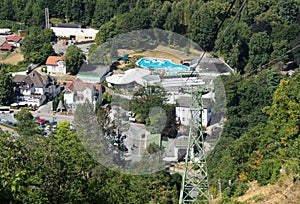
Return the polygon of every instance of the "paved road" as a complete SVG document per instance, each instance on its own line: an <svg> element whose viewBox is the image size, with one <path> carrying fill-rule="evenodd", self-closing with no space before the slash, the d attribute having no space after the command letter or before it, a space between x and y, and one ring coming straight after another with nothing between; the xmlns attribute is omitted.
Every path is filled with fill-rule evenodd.
<svg viewBox="0 0 300 204"><path fill-rule="evenodd" d="M34 117L40 116L38 117L45 118L47 120L52 121L54 120L58 122L58 123L60 122L67 121L72 122L73 120L73 116L62 115L58 114L43 113L33 112L33 111L31 112ZM17 110L15 110L14 113L9 113L5 114L6 113L0 113L0 118L12 122L16 123L16 119L14 118L14 114L15 114L19 111Z"/></svg>
<svg viewBox="0 0 300 204"><path fill-rule="evenodd" d="M146 131L146 129L145 125L136 123L130 123L130 127L128 131L124 132L125 135L127 135L127 139L125 140L125 144L129 150L128 151L129 155L127 158L128 160L139 161L144 153L146 148L146 137L143 138L142 136L145 135Z"/></svg>

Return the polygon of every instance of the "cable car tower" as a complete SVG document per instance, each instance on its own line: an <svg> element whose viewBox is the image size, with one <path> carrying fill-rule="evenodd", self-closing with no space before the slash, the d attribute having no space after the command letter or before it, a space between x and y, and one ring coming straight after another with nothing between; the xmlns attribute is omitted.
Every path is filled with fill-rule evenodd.
<svg viewBox="0 0 300 204"><path fill-rule="evenodd" d="M191 114L189 134L188 142L188 146L186 152L184 168L180 193L179 204L191 202L200 201L200 203L209 203L209 189L207 167L206 160L206 156L204 146L204 138L202 130L202 112L203 108L202 95L209 93L209 89L205 85L205 83L201 80L195 79L197 81L187 82L182 89L183 92L191 95L191 103L190 108Z"/></svg>
<svg viewBox="0 0 300 204"><path fill-rule="evenodd" d="M206 156L204 145L204 138L202 130L202 109L203 111L202 95L209 93L209 89L203 84L199 83L186 83L183 87L183 92L187 93L191 95L192 99L190 107L191 115L189 134L188 142L188 146L186 152L184 168L180 193L179 204L193 202L197 201L197 203L209 203L210 198L209 193L208 173L207 169ZM216 30L215 34L208 46L212 48L211 50L213 50L221 44L224 37L233 23L241 12L243 8L247 2L247 0L244 0L236 14L229 24L226 28L224 32L216 46L214 46L214 41L217 37L218 32L224 23L226 18L236 2L236 0L233 0L231 4L223 18L221 23ZM205 55L205 52L203 52L194 70L190 76L195 72L198 66ZM188 82L190 77L186 80Z"/></svg>

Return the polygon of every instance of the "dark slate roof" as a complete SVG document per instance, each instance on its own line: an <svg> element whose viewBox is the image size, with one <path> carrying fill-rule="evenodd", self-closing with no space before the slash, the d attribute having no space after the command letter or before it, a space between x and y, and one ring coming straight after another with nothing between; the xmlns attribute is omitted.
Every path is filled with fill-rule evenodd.
<svg viewBox="0 0 300 204"><path fill-rule="evenodd" d="M38 87L43 87L47 86L48 83L54 81L54 79L48 75L42 75L38 72L37 71L33 71L27 75L17 75L15 76L13 81L16 82L26 82L28 85Z"/></svg>
<svg viewBox="0 0 300 204"><path fill-rule="evenodd" d="M83 63L78 74L80 75L84 75L99 76L97 77L101 78L109 71L109 67L104 65L99 65Z"/></svg>

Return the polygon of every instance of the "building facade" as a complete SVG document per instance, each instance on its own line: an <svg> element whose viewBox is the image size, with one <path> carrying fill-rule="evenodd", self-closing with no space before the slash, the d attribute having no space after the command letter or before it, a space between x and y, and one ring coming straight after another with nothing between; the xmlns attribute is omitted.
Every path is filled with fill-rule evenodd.
<svg viewBox="0 0 300 204"><path fill-rule="evenodd" d="M65 86L65 90L63 91L64 97L64 101L67 109L74 111L75 111L77 105L80 104L85 103L87 100L91 103L95 104L97 101L101 103L102 99L102 89L100 84L91 84L83 82L81 79L77 78L75 80Z"/></svg>
<svg viewBox="0 0 300 204"><path fill-rule="evenodd" d="M57 75L66 74L66 66L64 60L63 62L63 57L59 56L49 56L47 59L46 63L47 69L47 73L50 74Z"/></svg>
<svg viewBox="0 0 300 204"><path fill-rule="evenodd" d="M14 84L16 96L15 103L24 106L22 105L31 106L37 106L37 107L41 105L48 99L50 99L59 95L60 91L60 86L58 86L53 78L48 75L42 75L38 72L37 71L33 71L27 75L16 75L14 78Z"/></svg>

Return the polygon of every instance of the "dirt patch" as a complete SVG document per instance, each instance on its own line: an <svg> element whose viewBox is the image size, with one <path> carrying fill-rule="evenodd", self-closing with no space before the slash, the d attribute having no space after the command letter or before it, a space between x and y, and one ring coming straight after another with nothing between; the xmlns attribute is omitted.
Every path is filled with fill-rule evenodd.
<svg viewBox="0 0 300 204"><path fill-rule="evenodd" d="M238 198L237 200L246 204L262 204L266 203L271 204L296 204L300 203L300 182L294 183L291 178L284 178L283 180L273 185L262 186L258 186L257 182L252 182L248 185L250 185L250 189L246 192L246 194Z"/></svg>
<svg viewBox="0 0 300 204"><path fill-rule="evenodd" d="M60 80L61 82L72 81L76 79L76 76L70 75L64 75Z"/></svg>
<svg viewBox="0 0 300 204"><path fill-rule="evenodd" d="M12 64L15 65L24 60L24 58L19 48L18 48L3 60L0 60L0 63L8 64Z"/></svg>
<svg viewBox="0 0 300 204"><path fill-rule="evenodd" d="M155 49L153 50L148 50L141 52L134 52L133 50L119 49L118 52L120 56L125 55L123 54L128 54L132 57L133 56L137 56L150 57L163 58L171 60L175 63L180 63L180 61L187 59L192 59L197 58L200 56L201 52L197 50L190 50L191 53L190 54L186 54L185 52L168 47L160 45Z"/></svg>
<svg viewBox="0 0 300 204"><path fill-rule="evenodd" d="M163 58L171 60L175 63L181 63L179 62L183 59L181 58L180 58L170 53L154 50L156 51L146 51L139 53L134 53L130 55L131 57L134 56L153 57L158 58Z"/></svg>

